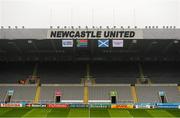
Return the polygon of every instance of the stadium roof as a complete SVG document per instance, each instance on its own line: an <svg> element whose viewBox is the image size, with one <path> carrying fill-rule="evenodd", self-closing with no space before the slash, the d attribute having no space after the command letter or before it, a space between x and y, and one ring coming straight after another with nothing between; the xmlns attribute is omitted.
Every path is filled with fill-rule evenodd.
<svg viewBox="0 0 180 118"><path fill-rule="evenodd" d="M122 47L113 47L113 40L109 40L109 43L107 47L99 47L98 40L90 40L86 48L79 48L75 40L71 48L63 47L63 41L58 39L69 39L70 37L50 37L51 33L55 33L55 36L59 36L66 31L74 31L73 33L77 31L81 31L81 34L85 29L0 29L0 61L70 61L75 60L73 61L80 60L102 60L109 61L113 60L118 61L138 61L142 60L153 61L180 61L180 29L88 29L88 31L95 31L98 34L102 34L106 31L121 31L119 37L112 37L108 38L102 37L97 39L128 39L123 41ZM92 36L93 39L96 39L96 36L95 38ZM97 31L103 31L98 33ZM81 39L80 37L75 39ZM88 33L94 33L90 32Z"/></svg>

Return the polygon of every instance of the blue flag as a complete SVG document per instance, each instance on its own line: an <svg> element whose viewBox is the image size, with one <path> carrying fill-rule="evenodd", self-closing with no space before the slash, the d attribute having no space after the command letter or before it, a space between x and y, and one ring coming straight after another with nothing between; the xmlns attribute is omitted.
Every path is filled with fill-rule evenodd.
<svg viewBox="0 0 180 118"><path fill-rule="evenodd" d="M109 40L98 40L98 47L109 47Z"/></svg>

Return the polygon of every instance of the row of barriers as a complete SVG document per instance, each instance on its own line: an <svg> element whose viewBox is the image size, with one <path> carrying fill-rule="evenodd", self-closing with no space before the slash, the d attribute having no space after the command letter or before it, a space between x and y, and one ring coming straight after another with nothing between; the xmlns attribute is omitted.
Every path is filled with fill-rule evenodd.
<svg viewBox="0 0 180 118"><path fill-rule="evenodd" d="M132 103L128 104L97 104L99 103L95 104L28 104L24 102L22 103L0 103L0 107L34 107L51 108L109 108L126 109L131 109L135 108L136 109L140 108L144 109L161 108L176 108L180 109L180 103L140 103L130 104Z"/></svg>

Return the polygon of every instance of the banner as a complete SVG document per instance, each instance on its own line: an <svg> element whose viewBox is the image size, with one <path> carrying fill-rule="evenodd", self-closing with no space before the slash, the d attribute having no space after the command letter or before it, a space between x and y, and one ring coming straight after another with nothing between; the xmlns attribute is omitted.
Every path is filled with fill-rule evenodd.
<svg viewBox="0 0 180 118"><path fill-rule="evenodd" d="M8 94L9 96L13 96L14 92L14 91L15 90L12 89L8 90Z"/></svg>
<svg viewBox="0 0 180 118"><path fill-rule="evenodd" d="M180 103L157 103L156 106L158 108L178 108L180 104Z"/></svg>
<svg viewBox="0 0 180 118"><path fill-rule="evenodd" d="M111 104L90 104L90 107L93 108L111 108Z"/></svg>
<svg viewBox="0 0 180 118"><path fill-rule="evenodd" d="M152 106L148 105L135 105L135 108L154 108Z"/></svg>
<svg viewBox="0 0 180 118"><path fill-rule="evenodd" d="M73 47L73 40L62 40L62 47Z"/></svg>
<svg viewBox="0 0 180 118"><path fill-rule="evenodd" d="M123 45L123 40L113 40L112 43L113 47L123 47L124 43Z"/></svg>
<svg viewBox="0 0 180 118"><path fill-rule="evenodd" d="M70 106L68 107L73 108L87 108L88 106L88 104L70 104Z"/></svg>
<svg viewBox="0 0 180 118"><path fill-rule="evenodd" d="M143 31L139 29L52 29L47 31L47 38L50 39L143 39Z"/></svg>
<svg viewBox="0 0 180 118"><path fill-rule="evenodd" d="M158 108L178 108L178 105L160 105L158 106L156 107Z"/></svg>
<svg viewBox="0 0 180 118"><path fill-rule="evenodd" d="M25 107L46 107L46 104L26 104Z"/></svg>
<svg viewBox="0 0 180 118"><path fill-rule="evenodd" d="M179 103L173 102L175 103L156 103L157 107L159 105L171 105L169 106L174 105L180 105L180 101Z"/></svg>
<svg viewBox="0 0 180 118"><path fill-rule="evenodd" d="M55 96L62 96L62 93L60 89L56 89L55 92Z"/></svg>
<svg viewBox="0 0 180 118"><path fill-rule="evenodd" d="M30 106L35 107L41 107L41 104L33 104Z"/></svg>
<svg viewBox="0 0 180 118"><path fill-rule="evenodd" d="M124 109L122 108L126 109L128 108L132 109L133 107L133 105L111 105L111 108L121 108Z"/></svg>
<svg viewBox="0 0 180 118"><path fill-rule="evenodd" d="M118 96L117 91L110 91L110 96L117 96L117 94Z"/></svg>
<svg viewBox="0 0 180 118"><path fill-rule="evenodd" d="M165 96L165 92L163 91L159 91L158 94L159 92L159 96Z"/></svg>
<svg viewBox="0 0 180 118"><path fill-rule="evenodd" d="M109 40L98 40L98 47L103 47L101 48L109 47Z"/></svg>
<svg viewBox="0 0 180 118"><path fill-rule="evenodd" d="M7 103L9 104L2 103L1 105L0 103L0 107L22 107L22 104L18 103Z"/></svg>
<svg viewBox="0 0 180 118"><path fill-rule="evenodd" d="M22 102L19 103L22 104L22 107L26 107L27 102L22 101Z"/></svg>
<svg viewBox="0 0 180 118"><path fill-rule="evenodd" d="M70 106L67 104L47 104L47 107L50 108L68 108Z"/></svg>
<svg viewBox="0 0 180 118"><path fill-rule="evenodd" d="M88 40L77 40L77 47L88 47Z"/></svg>
<svg viewBox="0 0 180 118"><path fill-rule="evenodd" d="M32 107L32 104L27 104L24 106L28 107Z"/></svg>
<svg viewBox="0 0 180 118"><path fill-rule="evenodd" d="M155 108L156 103L136 103L134 104L135 108Z"/></svg>

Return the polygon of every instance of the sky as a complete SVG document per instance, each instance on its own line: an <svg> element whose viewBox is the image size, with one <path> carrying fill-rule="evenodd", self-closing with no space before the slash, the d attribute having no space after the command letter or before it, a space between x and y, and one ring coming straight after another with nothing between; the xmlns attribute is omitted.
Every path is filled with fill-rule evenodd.
<svg viewBox="0 0 180 118"><path fill-rule="evenodd" d="M51 26L55 27L60 26L60 27L69 26L79 27L78 26L84 27L86 26L90 27L95 26L99 27L100 26L104 27L109 26L111 27L114 26L120 27L121 26L127 27L128 26L134 27L135 26L142 28L146 26L160 26L158 27L167 26L175 26L180 28L180 0L0 0L0 26L8 27L9 26L13 27L18 26L18 27L25 26L25 28L47 28Z"/></svg>

